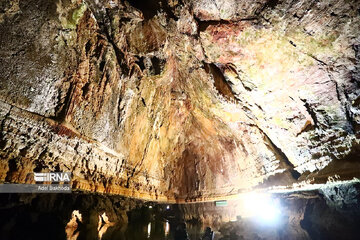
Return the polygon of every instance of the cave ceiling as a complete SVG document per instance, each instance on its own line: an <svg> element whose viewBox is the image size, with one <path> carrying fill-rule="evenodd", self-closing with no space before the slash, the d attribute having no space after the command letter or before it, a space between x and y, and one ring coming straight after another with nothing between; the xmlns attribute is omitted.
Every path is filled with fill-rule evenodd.
<svg viewBox="0 0 360 240"><path fill-rule="evenodd" d="M359 153L360 105L360 5L359 1L271 0L248 1L242 0L172 0L153 1L34 0L28 1L9 0L0 2L0 182L32 183L28 173L46 171L71 171L73 175L72 188L163 201L198 201L232 196L246 190L280 185L285 186L303 182L310 183L326 182L327 178L335 176L343 181L360 175Z"/></svg>

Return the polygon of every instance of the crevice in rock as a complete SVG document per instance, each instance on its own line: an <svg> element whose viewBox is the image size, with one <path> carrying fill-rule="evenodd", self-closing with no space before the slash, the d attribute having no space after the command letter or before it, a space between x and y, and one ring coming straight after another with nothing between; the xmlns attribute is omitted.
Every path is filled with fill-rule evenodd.
<svg viewBox="0 0 360 240"><path fill-rule="evenodd" d="M135 64L137 64L142 72L144 72L144 70L147 70L147 74L150 75L160 75L164 68L165 63L166 63L164 59L159 59L159 58L155 56L150 57L146 57L140 56L142 57L137 57L137 59L135 62Z"/></svg>
<svg viewBox="0 0 360 240"><path fill-rule="evenodd" d="M69 109L71 103L74 90L74 85L71 81L68 89L64 99L63 104L59 105L59 107L56 111L55 118L54 116L53 120L60 122L60 123L65 121L66 119L67 113Z"/></svg>
<svg viewBox="0 0 360 240"><path fill-rule="evenodd" d="M133 176L134 176L136 169L136 167L132 169L131 174L127 176L127 178L125 186L127 188L131 187L130 186L130 181Z"/></svg>
<svg viewBox="0 0 360 240"><path fill-rule="evenodd" d="M152 67L155 75L159 75L163 70L165 64L165 60L160 59L154 56L154 57L151 58Z"/></svg>
<svg viewBox="0 0 360 240"><path fill-rule="evenodd" d="M197 21L198 25L198 31L201 32L205 31L209 26L215 26L223 24L230 24L231 22L232 21L224 20L212 20L206 21L200 20L195 17L193 18Z"/></svg>
<svg viewBox="0 0 360 240"><path fill-rule="evenodd" d="M204 63L205 71L213 77L215 87L220 94L224 97L229 100L232 99L232 100L236 100L236 99L232 90L225 78L222 72L215 64L211 63Z"/></svg>
<svg viewBox="0 0 360 240"><path fill-rule="evenodd" d="M351 104L351 100L348 95L346 91L344 91L344 94L347 100L344 107L345 107L346 113L345 111L346 117L352 128L352 133L354 133L358 131L358 124L355 120L353 114L351 110L351 105L355 106L355 107L360 105L360 97L353 101L353 104Z"/></svg>
<svg viewBox="0 0 360 240"><path fill-rule="evenodd" d="M145 19L150 19L154 17L157 13L161 11L165 11L169 18L173 18L173 19L177 20L177 18L171 10L166 0L145 0L147 1L141 0L126 0L128 1L130 5L139 10L142 12Z"/></svg>
<svg viewBox="0 0 360 240"><path fill-rule="evenodd" d="M99 65L99 69L102 73L104 70L106 62L103 60L102 60Z"/></svg>
<svg viewBox="0 0 360 240"><path fill-rule="evenodd" d="M341 88L338 83L334 78L332 74L330 69L327 69L328 75L331 81L333 82L335 86L336 94L338 100L342 105L343 111L344 111L347 122L346 126L344 127L346 128L345 130L353 135L356 124L353 120L351 116L351 114L349 108L346 94L342 86Z"/></svg>
<svg viewBox="0 0 360 240"><path fill-rule="evenodd" d="M240 82L242 86L245 90L250 92L251 91L254 89L249 86L249 85L244 82L244 81L240 76L240 75L237 70L235 65L231 63L227 63L229 64L216 64L216 65L221 71L223 73L227 70L231 70L236 76L237 78ZM234 93L235 98L238 100L240 100L236 94ZM263 111L259 105L258 104L254 104L257 106ZM229 87L231 88L230 85Z"/></svg>
<svg viewBox="0 0 360 240"><path fill-rule="evenodd" d="M268 0L266 4L265 3L265 8L268 8L266 7L271 8L275 8L276 6L279 2L279 0Z"/></svg>
<svg viewBox="0 0 360 240"><path fill-rule="evenodd" d="M289 42L292 46L297 47L297 46L294 42L290 40Z"/></svg>
<svg viewBox="0 0 360 240"><path fill-rule="evenodd" d="M226 25L231 24L235 24L241 22L251 21L255 21L259 19L258 17L242 18L244 19L234 20L226 20L222 19L218 20L201 20L194 16L194 18L196 21L198 25L198 34L199 36L200 32L204 32L209 26L216 26L224 24Z"/></svg>
<svg viewBox="0 0 360 240"><path fill-rule="evenodd" d="M345 104L344 102L344 106L346 118L349 124L348 123L349 127L348 132L352 134L356 132L355 131L357 124L352 115L350 108L351 108L350 103L346 102ZM345 93L346 98L348 99L347 95Z"/></svg>
<svg viewBox="0 0 360 240"><path fill-rule="evenodd" d="M135 61L135 65L136 63L140 68L141 71L144 71L146 68L144 62L144 57L137 57L139 58Z"/></svg>
<svg viewBox="0 0 360 240"><path fill-rule="evenodd" d="M108 33L106 32L107 39L108 41L112 46L115 52L115 54L117 62L121 68L125 73L127 75L129 75L129 72L130 70L126 63L124 63L123 59L125 59L125 55L116 45Z"/></svg>
<svg viewBox="0 0 360 240"><path fill-rule="evenodd" d="M86 97L87 93L88 93L90 88L88 87L90 87L90 83L89 82L85 83L85 84L82 88L82 93L83 91L82 96L85 97Z"/></svg>
<svg viewBox="0 0 360 240"><path fill-rule="evenodd" d="M304 104L305 107L307 111L310 115L312 118L314 123L314 127L316 128L319 127L319 123L315 112L312 108L310 104L308 103L306 99L300 99Z"/></svg>
<svg viewBox="0 0 360 240"><path fill-rule="evenodd" d="M268 0L264 5L257 13L257 15L260 15L264 10L268 8L273 9L279 4L279 0Z"/></svg>
<svg viewBox="0 0 360 240"><path fill-rule="evenodd" d="M90 40L85 44L85 49L87 55L90 51L91 49L91 41Z"/></svg>
<svg viewBox="0 0 360 240"><path fill-rule="evenodd" d="M141 100L144 106L145 108L146 106L146 104L144 98L142 96Z"/></svg>
<svg viewBox="0 0 360 240"><path fill-rule="evenodd" d="M116 60L121 69L124 71L125 75L129 75L130 70L128 66L124 61L126 58L125 53L120 49L119 49L114 41L111 36L111 29L109 24L106 23L110 22L110 17L107 9L105 9L103 19L104 17L103 21L101 20L97 14L93 14L95 18L97 23L102 31L100 31L104 34L105 34L104 38L106 38L107 42L110 43L115 53ZM101 34L98 35L102 36ZM90 6L92 6L91 3Z"/></svg>
<svg viewBox="0 0 360 240"><path fill-rule="evenodd" d="M12 174L16 172L18 168L18 163L16 158L13 158L8 160L8 168L9 168L7 172L6 173L5 181L7 182L11 182L12 180Z"/></svg>
<svg viewBox="0 0 360 240"><path fill-rule="evenodd" d="M276 145L271 139L258 125L253 125L257 127L260 132L261 132L265 139L265 143L266 141L269 145L269 148L272 152L273 150L274 155L279 157L282 161L288 168L288 172L289 170L291 174L294 179L296 180L302 175L297 171L295 170L295 166L291 163L285 153L278 147Z"/></svg>

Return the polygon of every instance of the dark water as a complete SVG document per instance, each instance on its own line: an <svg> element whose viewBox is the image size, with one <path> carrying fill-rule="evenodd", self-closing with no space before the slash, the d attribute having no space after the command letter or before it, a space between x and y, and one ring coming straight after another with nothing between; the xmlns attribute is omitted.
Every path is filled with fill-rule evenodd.
<svg viewBox="0 0 360 240"><path fill-rule="evenodd" d="M125 240L175 240L179 239L179 223L166 220L162 221L152 221L148 223L132 223L125 225L116 225L108 227L105 233L101 237L102 240L110 239ZM196 240L200 239L204 231L204 227L200 224L186 224L186 232L189 240ZM91 239L86 233L84 234L80 233L77 240L84 239Z"/></svg>
<svg viewBox="0 0 360 240"><path fill-rule="evenodd" d="M43 239L50 240L96 240L100 239L104 240L108 239L115 240L169 240L186 239L186 237L180 238L187 235L190 240L199 240L203 234L204 227L199 223L185 224L177 205L166 205L152 204L151 208L149 203L145 203L139 200L95 194L73 193L75 194L52 195L40 194L36 195L28 194L0 194L0 240L38 240ZM106 218L99 217L106 213ZM74 211L78 214L76 218L74 216ZM131 210L125 211L126 208ZM115 221L111 219L119 219Z"/></svg>

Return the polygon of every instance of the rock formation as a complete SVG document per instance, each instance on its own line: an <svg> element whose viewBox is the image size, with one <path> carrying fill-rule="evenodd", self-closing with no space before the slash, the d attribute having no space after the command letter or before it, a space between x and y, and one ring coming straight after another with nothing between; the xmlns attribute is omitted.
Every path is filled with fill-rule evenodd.
<svg viewBox="0 0 360 240"><path fill-rule="evenodd" d="M301 182L313 183L326 182L327 178L336 175L343 180L359 177L360 83L360 1L332 0L325 1L305 0L298 1L282 0L163 0L159 1L77 0L7 0L0 3L0 182L32 183L31 172L68 171L73 173L72 188L163 201L197 201L229 197L243 191L258 187L281 185L286 186Z"/></svg>

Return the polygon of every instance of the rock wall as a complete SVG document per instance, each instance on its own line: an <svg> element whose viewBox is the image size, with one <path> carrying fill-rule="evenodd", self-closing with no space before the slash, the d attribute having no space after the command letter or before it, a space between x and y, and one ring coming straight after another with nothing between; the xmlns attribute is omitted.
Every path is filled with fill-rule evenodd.
<svg viewBox="0 0 360 240"><path fill-rule="evenodd" d="M80 0L28 1L8 0L0 4L0 152L0 182L33 182L29 174L35 171L71 171L74 177L72 183L74 188L168 201L208 200L231 195L263 184L288 185L298 181L321 181L336 174L345 180L359 175L359 84L360 78L359 53L360 5L358 1L237 1L210 0L192 1L104 1Z"/></svg>

